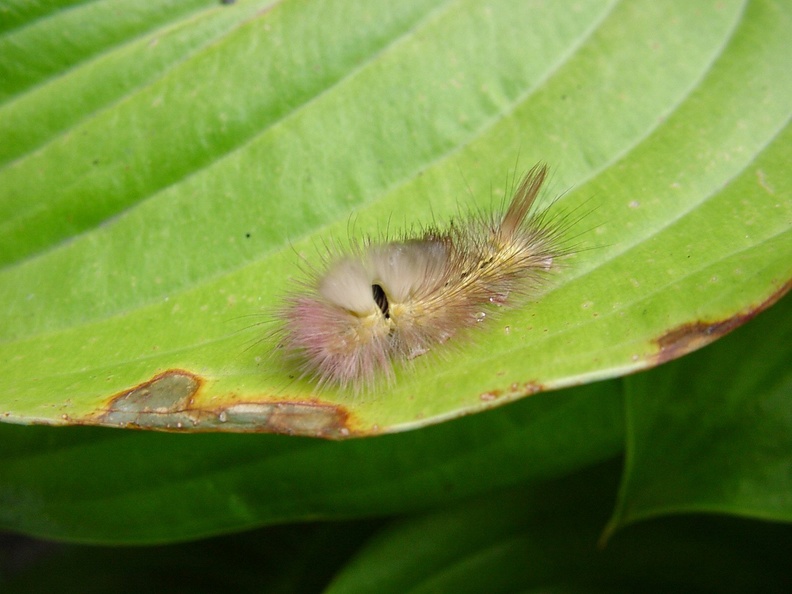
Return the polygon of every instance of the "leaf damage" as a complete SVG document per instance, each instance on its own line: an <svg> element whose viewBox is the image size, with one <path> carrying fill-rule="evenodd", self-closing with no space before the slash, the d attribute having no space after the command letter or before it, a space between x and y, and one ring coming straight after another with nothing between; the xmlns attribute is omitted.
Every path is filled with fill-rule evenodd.
<svg viewBox="0 0 792 594"><path fill-rule="evenodd" d="M110 397L100 412L78 420L72 419L78 423L136 429L176 432L208 432L212 431L286 434L335 439L340 439L351 436L349 411L340 405L315 399L300 401L269 400L253 401L239 401L210 406L201 403L198 396L206 383L204 379L193 373L182 369L172 369L156 375L150 379Z"/></svg>
<svg viewBox="0 0 792 594"><path fill-rule="evenodd" d="M781 299L792 287L792 280L785 283L765 300L759 304L722 320L705 321L701 320L686 323L671 329L656 339L654 341L659 350L655 357L657 365L673 360L709 344L722 337L746 323Z"/></svg>

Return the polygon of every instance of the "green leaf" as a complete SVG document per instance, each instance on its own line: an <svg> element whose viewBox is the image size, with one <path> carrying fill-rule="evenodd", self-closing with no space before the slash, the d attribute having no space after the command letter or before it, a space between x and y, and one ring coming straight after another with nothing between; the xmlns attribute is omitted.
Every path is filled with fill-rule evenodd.
<svg viewBox="0 0 792 594"><path fill-rule="evenodd" d="M619 454L623 447L622 398L619 382L604 382L567 391L566 395L541 394L506 407L417 431L368 439L333 442L277 435L173 434L111 430L91 427L53 428L0 424L0 527L47 538L96 543L168 543L277 523L391 514L420 510L525 481L556 477Z"/></svg>
<svg viewBox="0 0 792 594"><path fill-rule="evenodd" d="M326 592L350 594L368 592L411 594L434 592L578 592L602 594L608 592L786 592L792 583L788 566L788 549L792 542L791 528L721 519L697 519L694 523L664 520L619 535L605 549L597 549L597 532L610 505L614 473L612 467L594 469L552 483L496 493L451 508L397 521L377 535L337 576Z"/></svg>
<svg viewBox="0 0 792 594"><path fill-rule="evenodd" d="M0 557L0 586L5 594L60 591L101 592L137 592L155 589L171 592L213 592L222 589L244 592L296 593L301 592L494 592L666 592L787 593L792 585L787 553L792 544L792 527L734 519L706 517L655 520L621 531L603 548L596 548L598 532L608 513L617 481L618 464L611 463L579 472L567 478L498 491L441 509L389 521L363 521L283 526L179 545L143 547L97 547L47 544L39 549L39 559L29 559L3 580L3 562ZM320 587L335 576L327 591Z"/></svg>
<svg viewBox="0 0 792 594"><path fill-rule="evenodd" d="M652 516L696 512L717 513L788 522L792 522L792 362L792 300L787 298L757 320L707 349L657 370L626 379L626 394L628 435L627 462L618 506L611 521L610 530Z"/></svg>
<svg viewBox="0 0 792 594"><path fill-rule="evenodd" d="M18 423L121 425L188 431L257 431L340 437L398 431L480 411L533 393L654 366L717 338L719 329L766 306L787 289L792 270L791 78L787 76L792 12L787 2L612 2L548 3L415 0L397 3L344 0L304 3L160 2L140 3L9 4L10 19L0 38L0 125L6 142L0 152L0 375L0 419ZM279 359L271 333L254 322L271 319L291 279L300 277L301 256L315 262L318 246L347 236L451 218L470 193L474 208L484 208L500 195L518 154L520 169L541 159L552 164L559 212L591 212L571 231L581 249L535 304L502 317L465 341L399 369L395 385L361 397L314 386ZM694 338L679 331L692 326L706 330Z"/></svg>

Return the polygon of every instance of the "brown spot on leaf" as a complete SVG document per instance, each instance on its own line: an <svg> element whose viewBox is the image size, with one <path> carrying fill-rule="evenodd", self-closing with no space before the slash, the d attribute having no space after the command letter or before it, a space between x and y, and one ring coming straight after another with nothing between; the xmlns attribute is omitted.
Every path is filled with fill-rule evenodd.
<svg viewBox="0 0 792 594"><path fill-rule="evenodd" d="M522 382L524 383L513 382L505 392L499 389L495 389L484 392L479 395L479 399L484 402L490 402L501 398L505 395L507 398L512 399L516 397L529 396L543 391L545 386L535 381Z"/></svg>
<svg viewBox="0 0 792 594"><path fill-rule="evenodd" d="M711 343L752 319L757 315L771 306L787 293L792 286L792 281L789 281L767 299L759 304L726 319L710 321L696 321L687 323L670 330L654 341L660 350L656 355L656 363L660 364L675 359Z"/></svg>
<svg viewBox="0 0 792 594"><path fill-rule="evenodd" d="M502 392L499 390L492 390L480 394L479 399L486 402L495 400L501 396Z"/></svg>
<svg viewBox="0 0 792 594"><path fill-rule="evenodd" d="M105 411L99 418L103 424L164 429L179 428L193 424L197 421L189 413L191 400L201 387L201 379L187 371L175 369L156 375L151 379L112 397Z"/></svg>
<svg viewBox="0 0 792 594"><path fill-rule="evenodd" d="M181 369L173 369L157 375L147 381L111 397L107 405L100 413L77 421L79 423L149 430L203 432L211 431L275 433L339 439L352 435L349 425L350 416L347 410L336 404L315 400L295 401L269 400L233 401L227 404L208 406L199 403L197 396L205 382L197 375Z"/></svg>
<svg viewBox="0 0 792 594"><path fill-rule="evenodd" d="M204 420L207 430L222 430L242 432L261 432L308 436L336 439L348 437L352 434L348 426L349 412L339 405L315 400L308 401L285 401L239 402L205 412L213 416Z"/></svg>

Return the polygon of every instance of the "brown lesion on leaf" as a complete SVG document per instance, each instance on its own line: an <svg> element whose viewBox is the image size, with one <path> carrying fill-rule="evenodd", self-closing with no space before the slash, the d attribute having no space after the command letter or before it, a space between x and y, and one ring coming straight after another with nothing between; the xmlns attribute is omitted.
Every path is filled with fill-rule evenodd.
<svg viewBox="0 0 792 594"><path fill-rule="evenodd" d="M545 391L545 386L537 380L531 380L523 384L521 391L527 395L533 395Z"/></svg>
<svg viewBox="0 0 792 594"><path fill-rule="evenodd" d="M479 399L483 402L490 402L498 400L505 397L508 401L518 397L529 396L545 391L546 387L536 380L531 380L526 382L514 382L508 386L507 390L496 389L490 390L479 394Z"/></svg>
<svg viewBox="0 0 792 594"><path fill-rule="evenodd" d="M655 356L656 363L660 364L675 359L709 344L747 322L782 298L792 287L792 281L788 281L763 302L731 317L722 320L690 322L669 330L654 341L659 350Z"/></svg>
<svg viewBox="0 0 792 594"><path fill-rule="evenodd" d="M502 396L502 390L495 389L485 392L484 392L479 395L479 399L482 401L487 402L496 400Z"/></svg>
<svg viewBox="0 0 792 594"><path fill-rule="evenodd" d="M159 374L147 381L111 397L106 411L101 417L105 422L123 424L132 420L150 416L155 419L159 416L168 415L189 409L192 399L200 389L202 382L199 377L185 370L173 369Z"/></svg>
<svg viewBox="0 0 792 594"><path fill-rule="evenodd" d="M206 381L197 375L182 369L172 369L158 374L144 382L110 397L106 406L99 412L74 422L127 428L179 432L243 432L274 433L340 439L351 436L349 411L339 405L318 400L290 401L280 400L240 401L210 406L199 402L198 396Z"/></svg>

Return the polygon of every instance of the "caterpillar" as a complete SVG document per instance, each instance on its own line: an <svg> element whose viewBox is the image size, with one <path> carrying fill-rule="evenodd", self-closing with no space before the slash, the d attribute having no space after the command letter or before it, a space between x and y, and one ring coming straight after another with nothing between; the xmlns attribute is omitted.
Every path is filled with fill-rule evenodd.
<svg viewBox="0 0 792 594"><path fill-rule="evenodd" d="M318 270L311 271L298 287L286 296L279 311L279 348L301 377L311 378L318 386L334 386L359 392L374 387L382 378L393 381L395 365L416 358L452 340L467 329L483 323L501 308L519 306L534 297L543 280L556 268L559 257L567 254L560 239L565 226L543 212L536 212L535 203L549 171L546 165L539 163L523 177L504 213L473 213L459 221L452 221L444 228L429 226L416 233L406 232L393 241L353 240L347 251L329 249Z"/></svg>

